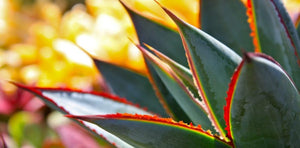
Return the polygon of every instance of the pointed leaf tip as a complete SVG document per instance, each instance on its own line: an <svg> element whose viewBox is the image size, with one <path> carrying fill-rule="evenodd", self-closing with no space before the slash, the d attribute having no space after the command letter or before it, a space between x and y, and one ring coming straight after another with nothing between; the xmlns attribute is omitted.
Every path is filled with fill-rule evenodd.
<svg viewBox="0 0 300 148"><path fill-rule="evenodd" d="M231 139L236 147L244 147L250 144L255 147L274 146L284 147L286 143L297 145L297 141L294 144L293 140L285 137L290 137L284 135L294 135L292 137L299 137L298 129L299 118L295 116L300 113L299 106L299 94L292 82L282 68L271 58L263 54L255 53L246 53L242 62L238 67L233 76L227 93L228 95L226 99L227 104L224 109L224 116L226 123L227 136Z"/></svg>

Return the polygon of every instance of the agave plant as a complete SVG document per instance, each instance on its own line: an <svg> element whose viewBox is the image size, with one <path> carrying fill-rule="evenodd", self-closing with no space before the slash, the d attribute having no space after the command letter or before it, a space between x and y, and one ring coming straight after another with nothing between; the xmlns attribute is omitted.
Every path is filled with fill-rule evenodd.
<svg viewBox="0 0 300 148"><path fill-rule="evenodd" d="M147 68L147 74L143 74L93 58L95 64L105 79L110 92L89 92L52 88L44 88L30 87L19 84L16 85L38 96L49 106L61 112L100 137L108 141L112 147L250 147L297 147L300 143L300 97L299 93L300 83L300 64L299 60L300 48L300 41L293 23L287 13L280 0L248 0L245 6L240 0L200 0L200 10L201 30L183 21L166 8L162 8L178 26L178 30L175 30L149 19L122 3L128 12L136 29L140 43L136 45L143 54Z"/></svg>

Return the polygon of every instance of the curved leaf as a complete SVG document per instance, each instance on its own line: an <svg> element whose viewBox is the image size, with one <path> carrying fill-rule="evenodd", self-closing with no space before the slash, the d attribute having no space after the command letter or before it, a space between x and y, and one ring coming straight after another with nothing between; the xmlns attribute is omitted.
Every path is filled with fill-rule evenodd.
<svg viewBox="0 0 300 148"><path fill-rule="evenodd" d="M176 101L194 124L199 124L206 130L211 130L215 131L207 115L206 109L200 102L197 98L194 98L193 94L188 90L180 79L174 72L170 67L161 61L156 57L148 52L144 49L140 48L144 56L154 68L160 77L167 88L172 94Z"/></svg>
<svg viewBox="0 0 300 148"><path fill-rule="evenodd" d="M147 109L161 116L166 117L168 116L163 107L156 96L154 91L152 88L152 86L146 76L140 74L118 66L95 59L93 59L98 69L104 78L109 87L111 88L113 93L121 97L123 97L142 106L143 107L147 107Z"/></svg>
<svg viewBox="0 0 300 148"><path fill-rule="evenodd" d="M200 19L201 29L205 32L209 34L217 39L232 49L241 56L243 50L250 51L254 50L252 42L250 35L251 31L247 22L246 9L242 2L239 0L200 0Z"/></svg>
<svg viewBox="0 0 300 148"><path fill-rule="evenodd" d="M174 121L172 119L168 119L158 118L154 116L139 115L123 114L114 114L112 115L105 115L83 116L69 116L67 117L75 118L88 121L96 124L104 128L136 147L151 147L155 148L168 147L176 148L189 147L195 147L202 148L214 147L218 148L225 147L230 147L230 145L213 136L208 133L201 130L201 128Z"/></svg>
<svg viewBox="0 0 300 148"><path fill-rule="evenodd" d="M241 59L236 53L215 39L204 32L186 23L177 17L172 13L168 10L163 8L179 27L188 60L194 79L200 95L208 109L208 114L214 126L221 136L225 138L225 122L223 118L223 107L226 103L225 99L226 95L226 91L232 75L236 66L238 65Z"/></svg>
<svg viewBox="0 0 300 148"><path fill-rule="evenodd" d="M182 81L195 98L199 98L201 100L200 96L199 96L197 88L194 85L192 75L189 69L188 69L176 62L165 56L165 55L158 51L148 45L145 44L146 47L156 54L159 58L170 66L170 67ZM172 112L173 110L173 114L175 118L176 119L180 119L176 121L183 121L190 124L191 120L187 115L182 109L179 104L174 100L177 100L173 97L172 96L171 91L167 90L167 89L160 78L160 77L153 67L151 66L151 62L147 62L148 67L152 67L152 73L156 73L153 75L152 75L155 79L159 79L161 81L160 83L156 83L155 85L162 84L159 86L164 86L164 90L165 88L166 90L164 94L164 99L166 100L169 107ZM141 48L143 47L139 47L137 48ZM146 61L148 61L147 58Z"/></svg>
<svg viewBox="0 0 300 148"><path fill-rule="evenodd" d="M160 99L166 111L168 111L168 112L173 119L177 121L183 121L187 123L190 123L191 121L190 119L180 106L176 101L172 95L164 84L152 65L150 63L146 58L145 60L146 65L149 75L149 79L152 84L153 87L157 93L157 95Z"/></svg>
<svg viewBox="0 0 300 148"><path fill-rule="evenodd" d="M143 16L129 7L124 2L120 1L129 14L133 23L139 39L140 44L145 43L149 44L160 50L163 53L167 55L179 63L186 66L188 66L183 46L181 43L180 35L175 31L163 25L149 19ZM149 64L147 65L149 73L149 80L152 81L152 85L156 91L158 97L164 105L164 106L167 111L174 119L179 120L190 121L186 115L179 106L178 103L174 102L174 99L170 92L166 88L166 87L160 79L158 75ZM165 41L167 38L168 42Z"/></svg>
<svg viewBox="0 0 300 148"><path fill-rule="evenodd" d="M87 92L71 90L63 89L42 88L30 87L19 84L16 84L17 86L26 90L32 93L42 99L48 106L65 114L87 115L100 114L125 113L152 114L148 112L129 102L124 99L119 98L108 94L92 92ZM81 125L84 125L84 127L88 127L89 130L99 135L104 139L111 143L115 143L119 147L132 147L126 143L122 141L118 138L104 130L98 127L93 124L86 122L80 122Z"/></svg>
<svg viewBox="0 0 300 148"><path fill-rule="evenodd" d="M198 91L195 85L194 86L193 77L191 71L187 68L180 64L174 61L162 53L148 45L145 46L150 50L155 53L155 55L159 57L160 59L161 60L170 66L170 67L183 82L188 89L192 92L195 97L200 99L201 101L200 95L199 97Z"/></svg>
<svg viewBox="0 0 300 148"><path fill-rule="evenodd" d="M235 73L228 92L227 105L225 109L225 115L229 129L229 133L232 137L235 147L298 147L300 143L300 95L292 81L278 64L269 57L260 54L246 53L245 58Z"/></svg>
<svg viewBox="0 0 300 148"><path fill-rule="evenodd" d="M283 4L278 0L248 0L248 15L252 26L252 30L254 35L254 39L257 43L256 51L265 53L271 56L282 65L282 66L293 79L298 89L300 88L300 60L299 56L300 52L300 46L299 39L296 34L296 31L291 20L288 15L284 8Z"/></svg>
<svg viewBox="0 0 300 148"><path fill-rule="evenodd" d="M120 1L129 14L133 23L139 39L141 45L143 44L141 43L146 43L161 51L163 53L174 60L175 61L185 66L188 66L183 46L181 43L180 35L175 31L163 25L153 21L141 15L137 12L132 9L124 3L125 2Z"/></svg>

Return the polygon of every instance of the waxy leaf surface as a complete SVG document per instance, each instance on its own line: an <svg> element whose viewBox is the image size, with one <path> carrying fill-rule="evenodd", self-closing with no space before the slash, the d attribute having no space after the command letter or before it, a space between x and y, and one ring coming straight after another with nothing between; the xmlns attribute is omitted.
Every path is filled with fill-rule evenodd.
<svg viewBox="0 0 300 148"><path fill-rule="evenodd" d="M133 10L121 1L121 2L126 9L129 14L131 18L138 36L140 44L146 43L158 49L163 53L170 57L174 60L183 65L188 66L183 46L181 43L180 35L175 31L163 25L149 19L143 16L137 12ZM149 76L153 86L156 91L157 95L161 101L165 103L164 107L170 115L176 120L190 121L186 115L182 110L176 101L174 101L174 98L160 79L155 70L150 66L152 65L147 65L149 72Z"/></svg>
<svg viewBox="0 0 300 148"><path fill-rule="evenodd" d="M278 64L269 57L259 54L247 53L246 57L235 73L228 92L227 105L225 109L225 115L227 121L229 132L236 147L298 147L300 143L300 95L292 81Z"/></svg>
<svg viewBox="0 0 300 148"><path fill-rule="evenodd" d="M94 61L98 69L104 78L106 82L111 89L113 93L121 97L123 97L127 99L132 102L139 104L142 107L146 107L148 110L153 112L161 116L166 117L168 116L163 107L156 96L154 91L152 88L152 86L148 80L146 76L140 74L121 67L108 63L95 59L94 60Z"/></svg>
<svg viewBox="0 0 300 148"><path fill-rule="evenodd" d="M248 0L248 10L249 18L253 21L249 23L251 23L253 27L254 39L257 40L257 44L256 51L260 52L265 53L273 57L287 72L292 78L296 85L299 91L300 85L300 61L299 57L300 51L300 47L299 40L292 22L286 13L283 4L277 0Z"/></svg>
<svg viewBox="0 0 300 148"><path fill-rule="evenodd" d="M194 84L193 80L193 76L190 70L184 66L180 64L175 61L174 61L162 53L155 49L149 46L146 47L148 48L161 60L170 66L170 67L182 81L185 85L191 92L194 96L195 97L200 99L201 100L200 96L199 96L197 87Z"/></svg>
<svg viewBox="0 0 300 148"><path fill-rule="evenodd" d="M214 147L218 148L227 147L231 146L227 144L209 134L196 127L180 123L175 122L171 119L164 119L151 116L132 115L124 114L116 114L112 115L96 116L70 116L68 117L76 118L88 121L96 124L104 128L108 131L116 135L125 141L136 147L148 147L159 148L166 147L179 148L188 147L207 148Z"/></svg>
<svg viewBox="0 0 300 148"><path fill-rule="evenodd" d="M149 60L145 59L146 64L149 74L149 79L153 81L153 87L156 91L158 98L159 96L162 102L163 100L163 104L166 111L167 110L171 117L176 121L183 121L190 124L191 120L178 103L170 92L165 85L159 76L154 68L151 64Z"/></svg>
<svg viewBox="0 0 300 148"><path fill-rule="evenodd" d="M100 93L91 93L72 90L43 88L39 88L29 87L17 84L20 87L36 95L44 101L48 106L65 114L88 115L102 114L123 113L127 113L152 114L142 109L131 103L126 101L125 99L121 99L117 97L106 94ZM84 126L88 127L89 130L93 130L103 138L111 143L115 143L119 147L123 146L128 147L132 147L120 139L95 125L87 122L81 122Z"/></svg>
<svg viewBox="0 0 300 148"><path fill-rule="evenodd" d="M240 63L241 59L236 53L223 44L204 32L184 22L177 17L166 9L165 10L178 26L179 27L185 49L187 54L188 60L196 85L200 91L199 94L207 107L210 118L217 131L225 138L225 122L223 118L223 108L226 103L225 99L226 97L226 91L232 75L236 66Z"/></svg>
<svg viewBox="0 0 300 148"><path fill-rule="evenodd" d="M242 2L239 0L200 0L200 19L201 29L205 32L209 34L223 43L232 49L241 56L243 50L250 51L255 51L253 46L251 37L249 35L251 31L247 22L246 9Z"/></svg>
<svg viewBox="0 0 300 148"><path fill-rule="evenodd" d="M176 101L194 124L199 124L201 125L203 129L208 130L214 130L214 129L210 121L204 108L200 104L198 98L194 98L193 94L185 87L183 83L168 66L157 58L146 51L142 51L145 57L154 68L163 82L167 88L171 93Z"/></svg>

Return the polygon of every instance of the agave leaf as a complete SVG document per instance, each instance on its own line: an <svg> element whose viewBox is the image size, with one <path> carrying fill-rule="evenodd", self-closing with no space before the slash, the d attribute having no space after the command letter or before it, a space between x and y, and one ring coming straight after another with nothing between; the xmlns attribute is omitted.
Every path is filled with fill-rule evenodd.
<svg viewBox="0 0 300 148"><path fill-rule="evenodd" d="M199 97L198 91L195 85L194 86L193 77L191 71L187 68L174 61L162 53L148 45L145 45L147 48L154 52L156 56L158 56L160 60L161 60L170 66L170 67L182 81L189 90L194 96L195 97L200 99L201 101L200 95Z"/></svg>
<svg viewBox="0 0 300 148"><path fill-rule="evenodd" d="M299 38L297 34L297 31L292 20L290 16L286 10L284 6L280 0L271 0L275 7L278 13L278 15L282 24L288 35L288 36L292 43L295 49L295 53L296 51L298 55L300 52L300 42ZM298 62L299 60L299 54L298 56Z"/></svg>
<svg viewBox="0 0 300 148"><path fill-rule="evenodd" d="M197 147L201 148L214 147L230 147L230 145L213 136L197 127L179 122L180 123L173 121L170 117L169 119L163 118L159 118L155 116L140 115L122 114L113 114L111 115L105 115L83 116L69 116L67 117L75 118L88 121L96 124L104 128L110 132L113 133L125 141L136 147L151 147L155 148L166 147L178 148L187 147Z"/></svg>
<svg viewBox="0 0 300 148"><path fill-rule="evenodd" d="M100 93L94 93L79 91L62 89L39 88L26 86L19 84L15 84L19 87L23 89L32 93L42 99L48 106L65 114L87 115L100 114L125 113L129 113L152 114L148 112L129 102L124 99L119 98L108 94ZM111 143L115 143L119 147L132 147L113 135L93 124L86 122L78 122L85 127L89 127L87 129L99 135L103 138Z"/></svg>
<svg viewBox="0 0 300 148"><path fill-rule="evenodd" d="M171 68L156 57L144 49L140 47L139 47L142 52L144 56L154 68L166 86L169 91L171 92L175 99L191 120L194 124L199 124L206 130L210 129L212 130L214 129L210 121L207 116L207 112L204 110L206 109L200 102L197 98L194 98L193 94L186 88L184 84Z"/></svg>
<svg viewBox="0 0 300 148"><path fill-rule="evenodd" d="M299 56L300 52L300 46L299 39L293 24L290 18L284 8L283 4L278 0L248 0L248 14L252 28L254 39L256 43L256 51L265 53L271 56L282 65L282 66L293 79L298 89L300 88L300 60Z"/></svg>
<svg viewBox="0 0 300 148"><path fill-rule="evenodd" d="M260 54L246 53L246 56L234 75L228 92L227 105L225 108L225 116L228 126L229 134L231 136L236 147L298 147L300 143L300 95L292 81L279 65L269 57Z"/></svg>
<svg viewBox="0 0 300 148"><path fill-rule="evenodd" d="M236 53L209 35L202 31L186 23L177 17L171 12L165 8L163 8L179 27L183 42L187 55L189 64L197 87L199 91L199 94L203 100L204 103L207 107L208 114L212 122L216 129L223 138L225 138L225 122L223 118L223 107L226 103L225 99L226 95L226 91L232 75L236 66L240 63L241 59Z"/></svg>
<svg viewBox="0 0 300 148"><path fill-rule="evenodd" d="M163 107L156 96L154 90L153 90L151 85L146 76L143 75L133 71L108 63L99 60L94 58L93 61L94 59L95 64L100 72L104 78L109 87L111 88L113 93L119 95L117 96L123 97L142 106L143 107L147 107L147 109L151 111L164 117L168 116Z"/></svg>
<svg viewBox="0 0 300 148"><path fill-rule="evenodd" d="M132 9L123 2L120 0L120 1L125 8L129 14L133 23L139 39L140 43L140 44L145 43L146 43L161 51L163 53L177 62L185 66L188 66L183 46L181 43L180 35L175 31L168 27L151 20L143 16L137 12ZM168 41L165 40L167 39Z"/></svg>
<svg viewBox="0 0 300 148"><path fill-rule="evenodd" d="M187 61L185 55L184 49L181 43L180 35L175 31L168 27L151 20L143 16L129 7L125 3L120 0L120 1L125 8L129 14L132 20L140 42L140 44L147 43L157 48L162 52L181 64L187 66ZM173 97L161 80L155 71L150 65L146 63L148 68L149 74L149 78L152 83L152 85L156 91L157 96L163 104L165 109L175 120L183 120L189 123L189 119L179 106L177 102L175 102ZM165 41L166 37L168 40L168 42Z"/></svg>
<svg viewBox="0 0 300 148"><path fill-rule="evenodd" d="M253 51L254 49L251 38L249 35L251 31L247 22L246 9L240 0L200 0L200 19L201 29L205 32L209 34L217 39L232 49L241 56L242 50Z"/></svg>
<svg viewBox="0 0 300 148"><path fill-rule="evenodd" d="M153 87L156 92L157 95L163 105L165 109L172 118L176 121L183 121L187 123L188 123L192 122L190 118L187 115L176 101L172 95L166 87L157 73L154 68L147 59L144 59L146 64L147 69L149 74L149 79L152 84Z"/></svg>

